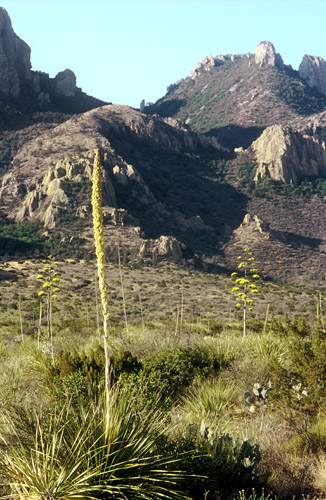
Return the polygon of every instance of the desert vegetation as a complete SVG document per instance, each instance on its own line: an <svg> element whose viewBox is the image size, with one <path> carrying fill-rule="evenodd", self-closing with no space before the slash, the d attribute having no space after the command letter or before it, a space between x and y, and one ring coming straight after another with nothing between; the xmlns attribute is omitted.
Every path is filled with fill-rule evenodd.
<svg viewBox="0 0 326 500"><path fill-rule="evenodd" d="M102 292L102 302L108 305L107 333L104 344L94 261L60 260L51 255L28 260L3 260L1 272L1 324L0 353L2 364L0 387L2 407L0 468L2 497L25 498L129 498L195 498L263 498L269 496L285 499L295 496L324 494L326 441L325 416L325 351L324 298L316 289L300 289L261 279L255 306L246 320L246 333L243 337L243 311L237 308L232 287L237 276L212 274L162 261L134 267L131 260L120 258L120 248L111 251L111 262L104 264L105 243L100 232L100 274L105 266L107 294ZM255 281L252 251L247 247L233 265L239 274L246 267ZM107 376L108 365L110 369L110 385ZM95 219L95 225L101 225L101 219Z"/></svg>

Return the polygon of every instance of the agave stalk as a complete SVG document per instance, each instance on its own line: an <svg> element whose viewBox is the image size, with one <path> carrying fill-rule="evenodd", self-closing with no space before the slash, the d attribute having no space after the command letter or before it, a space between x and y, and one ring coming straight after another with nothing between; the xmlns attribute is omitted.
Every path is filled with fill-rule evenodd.
<svg viewBox="0 0 326 500"><path fill-rule="evenodd" d="M255 268L250 268L255 260L249 247L245 247L243 256L238 256L239 263L238 268L242 270L244 276L239 277L237 272L232 272L231 277L235 278L235 285L231 291L236 293L238 302L236 305L237 309L243 308L243 336L246 337L247 314L247 310L251 313L254 301L252 296L259 293L257 288L253 281L260 278Z"/></svg>
<svg viewBox="0 0 326 500"><path fill-rule="evenodd" d="M93 226L95 247L97 262L97 267L100 293L102 305L103 323L103 336L105 356L105 382L106 400L109 404L111 387L110 368L109 343L109 316L108 301L106 281L105 256L103 225L102 196L102 169L99 150L96 150L94 162L93 173L92 199L93 221Z"/></svg>
<svg viewBox="0 0 326 500"><path fill-rule="evenodd" d="M121 261L120 250L120 246L118 243L118 263L120 279L121 289L121 293L123 304L123 309L125 324L126 332L127 336L129 336L129 332L127 316L126 305L125 297L123 280L122 271Z"/></svg>
<svg viewBox="0 0 326 500"><path fill-rule="evenodd" d="M18 301L19 307L19 313L20 325L21 339L23 342L24 338L23 323L22 311L21 302L21 296L19 296L19 303Z"/></svg>
<svg viewBox="0 0 326 500"><path fill-rule="evenodd" d="M48 340L50 344L52 362L54 365L54 356L53 333L53 301L58 298L58 292L60 292L58 285L60 281L59 277L60 273L55 271L55 267L57 263L52 255L49 255L47 260L42 260L42 263L45 264L39 275L38 273L37 279L42 281L42 289L37 293L41 301L44 296L46 299L46 307ZM39 330L38 344L40 339L41 331L42 310L40 305Z"/></svg>

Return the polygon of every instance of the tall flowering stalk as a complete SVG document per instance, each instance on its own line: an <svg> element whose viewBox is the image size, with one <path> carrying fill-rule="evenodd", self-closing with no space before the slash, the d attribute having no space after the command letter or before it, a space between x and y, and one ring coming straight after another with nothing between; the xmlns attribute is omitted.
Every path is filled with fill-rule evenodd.
<svg viewBox="0 0 326 500"><path fill-rule="evenodd" d="M39 325L38 346L40 341L42 314L42 298L46 298L46 306L47 326L48 338L50 345L52 362L54 365L53 327L53 302L58 299L58 293L61 291L58 287L60 280L60 272L55 270L55 266L58 264L53 256L49 254L47 260L41 260L44 265L37 277L37 279L41 281L42 285L42 289L38 292L38 296L40 299L40 312Z"/></svg>
<svg viewBox="0 0 326 500"><path fill-rule="evenodd" d="M95 246L99 284L102 305L103 319L104 344L105 358L105 386L107 403L109 403L111 386L110 371L109 342L109 327L108 323L109 319L108 300L106 283L105 260L104 240L103 229L102 196L102 169L99 150L96 150L94 162L93 173L92 199L93 225Z"/></svg>
<svg viewBox="0 0 326 500"><path fill-rule="evenodd" d="M242 306L243 312L243 336L247 336L246 335L247 311L251 312L254 303L253 296L259 293L257 288L253 280L259 279L260 277L257 273L257 269L252 267L255 260L249 247L245 247L243 256L238 256L239 263L238 268L244 274L240 278L237 272L233 272L230 277L235 278L235 285L231 291L237 295L237 302L236 306L239 310Z"/></svg>

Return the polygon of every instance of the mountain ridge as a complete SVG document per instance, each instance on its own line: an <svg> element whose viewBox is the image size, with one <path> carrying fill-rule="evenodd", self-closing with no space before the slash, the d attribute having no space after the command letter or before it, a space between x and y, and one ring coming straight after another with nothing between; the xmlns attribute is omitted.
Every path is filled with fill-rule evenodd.
<svg viewBox="0 0 326 500"><path fill-rule="evenodd" d="M208 57L198 64L189 77L170 87L166 96L142 112L129 106L107 104L85 95L76 87L75 76L69 69L53 79L39 72L40 90L22 83L20 96L0 90L0 101L6 104L0 114L2 133L0 144L0 212L4 226L14 228L27 223L35 223L41 237L57 243L57 253L74 239L80 253L88 255L92 248L90 189L95 148L100 149L103 168L103 204L107 253L114 242L129 250L137 260L176 259L181 265L200 266L208 270L227 272L242 245L247 242L257 254L257 261L265 276L284 277L291 282L301 282L304 264L317 266L320 274L326 272L326 263L323 258L326 242L323 234L325 210L323 197L312 192L309 202L295 191L307 177L324 177L326 172L325 137L326 98L314 85L310 73L308 85L297 72L285 64L270 42L262 42L255 54ZM317 274L308 279L319 281ZM311 61L322 66L320 59ZM79 236L71 237L72 230Z"/></svg>

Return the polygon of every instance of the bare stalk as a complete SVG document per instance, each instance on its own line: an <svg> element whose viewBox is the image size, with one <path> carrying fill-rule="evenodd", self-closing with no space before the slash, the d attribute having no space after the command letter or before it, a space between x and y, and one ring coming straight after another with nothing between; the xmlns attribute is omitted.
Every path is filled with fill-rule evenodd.
<svg viewBox="0 0 326 500"><path fill-rule="evenodd" d="M125 323L126 333L129 336L128 322L127 319L126 305L124 289L122 271L121 262L120 251L120 247L118 243L118 263L120 279L121 289L121 293L123 304L123 310Z"/></svg>
<svg viewBox="0 0 326 500"><path fill-rule="evenodd" d="M50 292L49 301L49 323L50 331L49 329L50 334L50 338L51 352L52 363L54 364L54 354L53 335L53 304L52 295Z"/></svg>
<svg viewBox="0 0 326 500"><path fill-rule="evenodd" d="M266 332L266 329L267 325L269 312L270 306L270 304L267 305L267 306L265 318L263 330L263 334L267 333Z"/></svg>
<svg viewBox="0 0 326 500"><path fill-rule="evenodd" d="M141 292L139 288L139 297L140 309L141 315L142 327L143 335L145 332L145 328L144 317L142 301Z"/></svg>
<svg viewBox="0 0 326 500"><path fill-rule="evenodd" d="M42 302L40 299L39 319L38 330L38 350L40 347L40 339L41 335L42 321Z"/></svg>
<svg viewBox="0 0 326 500"><path fill-rule="evenodd" d="M181 295L180 312L180 334L182 334L183 325L184 307L184 292L183 285L181 285L180 292L181 290Z"/></svg>
<svg viewBox="0 0 326 500"><path fill-rule="evenodd" d="M179 329L179 313L180 315L179 309L179 305L177 305L176 320L175 335L176 336L177 336Z"/></svg>
<svg viewBox="0 0 326 500"><path fill-rule="evenodd" d="M319 310L320 320L322 328L324 327L323 319L322 306L322 295L320 292L319 297Z"/></svg>
<svg viewBox="0 0 326 500"><path fill-rule="evenodd" d="M24 340L23 323L22 313L21 302L21 296L19 296L19 302L18 300L19 306L19 312L20 324L21 338L22 342Z"/></svg>

